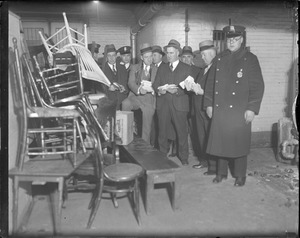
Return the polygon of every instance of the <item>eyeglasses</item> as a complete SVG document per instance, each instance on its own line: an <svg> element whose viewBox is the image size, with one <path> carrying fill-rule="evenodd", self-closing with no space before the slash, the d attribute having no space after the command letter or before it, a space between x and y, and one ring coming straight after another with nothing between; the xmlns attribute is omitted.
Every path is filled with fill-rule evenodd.
<svg viewBox="0 0 300 238"><path fill-rule="evenodd" d="M227 38L227 42L234 43L238 41L243 37L241 36L239 37Z"/></svg>

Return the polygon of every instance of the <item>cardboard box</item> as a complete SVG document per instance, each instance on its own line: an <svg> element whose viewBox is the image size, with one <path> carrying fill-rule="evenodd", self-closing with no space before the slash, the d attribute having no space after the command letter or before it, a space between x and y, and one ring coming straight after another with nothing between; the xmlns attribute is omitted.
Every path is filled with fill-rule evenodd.
<svg viewBox="0 0 300 238"><path fill-rule="evenodd" d="M122 145L127 145L133 141L133 129L134 115L132 111L117 111L116 114L116 131L122 140Z"/></svg>

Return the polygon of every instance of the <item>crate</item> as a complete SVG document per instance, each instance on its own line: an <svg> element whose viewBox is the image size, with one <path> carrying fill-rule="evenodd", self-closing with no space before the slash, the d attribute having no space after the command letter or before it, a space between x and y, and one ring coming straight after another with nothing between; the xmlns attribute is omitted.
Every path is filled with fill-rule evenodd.
<svg viewBox="0 0 300 238"><path fill-rule="evenodd" d="M117 111L116 114L116 131L122 140L122 145L127 145L131 142L133 141L133 126L134 116L133 112L129 111Z"/></svg>

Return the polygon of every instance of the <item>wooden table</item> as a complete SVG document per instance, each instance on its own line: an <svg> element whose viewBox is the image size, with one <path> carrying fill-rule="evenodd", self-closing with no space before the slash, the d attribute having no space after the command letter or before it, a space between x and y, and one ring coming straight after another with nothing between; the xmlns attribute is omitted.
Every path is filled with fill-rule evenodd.
<svg viewBox="0 0 300 238"><path fill-rule="evenodd" d="M89 157L90 153L84 154L77 154L77 164L75 168L70 161L66 159L58 158L60 159L42 160L28 161L24 163L23 171L20 171L16 168L11 169L9 172L9 176L11 176L13 180L13 233L18 233L18 211L19 189L19 183L22 182L41 183L45 183L50 182L58 184L58 188L55 192L51 194L52 201L52 206L54 217L54 232L55 234L59 233L60 229L60 223L61 213L63 198L63 193L64 179L69 176L73 171ZM26 213L29 218L31 211L33 207L34 201L33 196L28 210Z"/></svg>
<svg viewBox="0 0 300 238"><path fill-rule="evenodd" d="M176 163L168 159L166 155L154 148L149 144L146 143L143 139L139 138L135 138L129 145L119 145L120 153L120 158L129 161L139 164L146 172L146 188L145 205L147 214L151 214L153 207L153 195L154 185L164 183L170 183L171 187L171 204L174 211L178 208L176 202L178 195L175 188L176 177L176 173L180 168Z"/></svg>

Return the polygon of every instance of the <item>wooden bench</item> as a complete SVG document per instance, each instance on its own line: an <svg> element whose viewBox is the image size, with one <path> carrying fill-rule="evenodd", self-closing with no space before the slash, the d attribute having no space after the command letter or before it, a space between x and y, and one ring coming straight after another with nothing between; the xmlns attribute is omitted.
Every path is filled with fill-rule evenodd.
<svg viewBox="0 0 300 238"><path fill-rule="evenodd" d="M176 173L180 168L176 163L168 159L165 154L164 154L145 142L142 138L136 138L128 145L119 145L120 153L120 157L121 161L133 162L140 165L145 171L146 179L145 208L147 214L150 214L153 209L153 202L152 204L154 193L153 195L154 185L157 184L166 183L170 183L171 189L171 204L174 211L178 208L176 202L178 195L175 188Z"/></svg>

